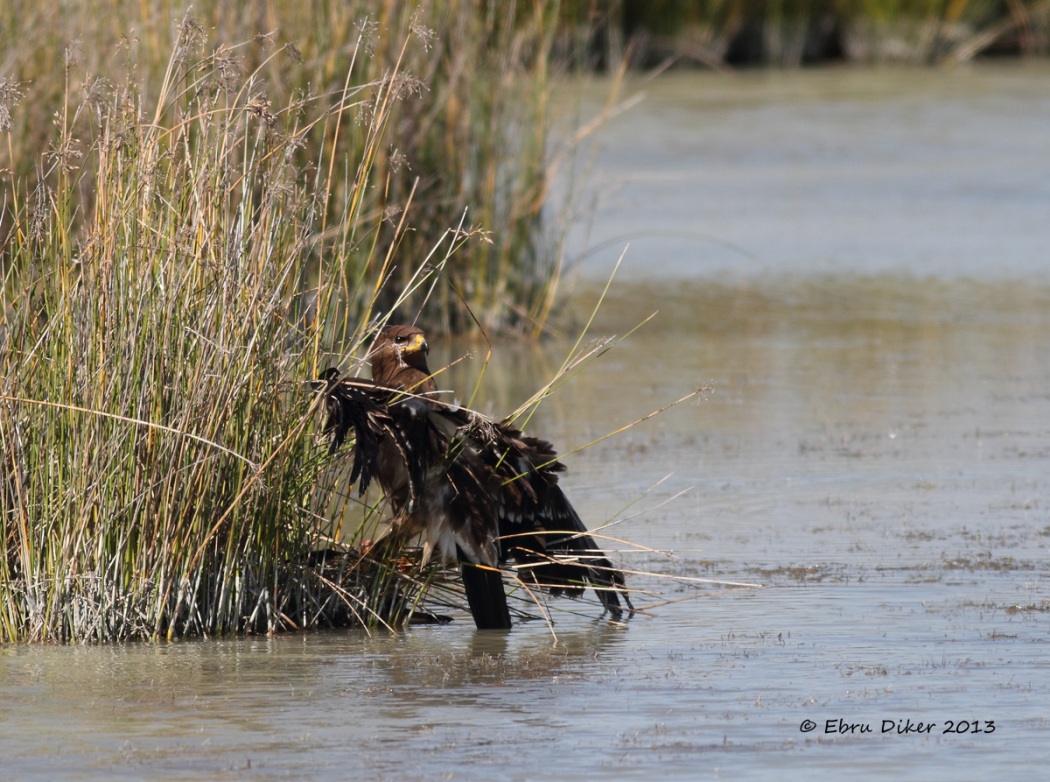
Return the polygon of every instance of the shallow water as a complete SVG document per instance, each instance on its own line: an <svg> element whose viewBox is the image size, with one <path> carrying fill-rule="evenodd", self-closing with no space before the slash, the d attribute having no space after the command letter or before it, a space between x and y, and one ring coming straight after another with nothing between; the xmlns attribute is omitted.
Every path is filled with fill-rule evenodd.
<svg viewBox="0 0 1050 782"><path fill-rule="evenodd" d="M998 71L981 76L969 96L958 73L900 80L899 96L878 73L866 89L860 75L799 74L785 80L789 101L762 79L695 81L698 108L684 103L680 78L656 95L644 120L685 146L683 122L700 129L699 150L644 147L630 124L611 126L600 173L650 171L601 205L590 230L598 244L625 231L666 230L663 176L679 176L695 153L731 179L734 158L748 174L720 196L703 180L674 194L674 204L694 203L695 224L724 243L635 240L623 276L596 317L594 335L623 335L656 309L659 315L572 379L542 406L529 428L571 451L702 385L701 396L569 457L568 492L589 524L634 545L609 543L625 567L676 577L630 576L643 612L621 625L600 618L593 602L556 601L556 640L540 621L519 625L510 634L476 633L466 618L392 637L345 633L118 647L0 646L0 779L476 779L754 779L804 771L809 779L1037 777L1050 761L1047 742L1050 694L1047 465L1050 460L1050 220L1045 220L1050 157L1034 154L1049 111L1030 73ZM555 369L571 345L554 339L537 348L498 344L475 406L502 413L520 402ZM793 163L763 146L756 115L858 159L833 188L802 152ZM984 152L932 161L939 145L887 134L907 116L949 115ZM581 319L594 303L610 259L597 252L574 285L573 308ZM914 176L945 196L924 201L887 181L911 168L884 165L886 153L925 167ZM971 177L978 202L1011 201L994 220L977 208L961 217L959 181ZM767 213L792 168L811 185ZM866 199L899 190L905 206L896 214L869 210ZM481 370L479 359L452 370L454 387L467 390ZM901 228L912 210L925 214L923 241ZM827 119L843 112L852 118L836 134ZM985 163L969 175L957 167L971 157ZM723 256L704 254L714 245L741 248ZM1002 140L1004 117L1018 143Z"/></svg>
<svg viewBox="0 0 1050 782"><path fill-rule="evenodd" d="M577 221L570 236L570 257L585 254L589 274L603 276L628 241L631 245L622 273L631 277L716 275L723 280L790 274L907 274L985 277L1046 275L1046 215L1050 200L1050 68L1042 63L1028 67L992 67L918 71L892 69L746 73L726 78L708 74L670 74L651 84L629 82L622 97L644 96L643 103L611 119L581 160L590 161L588 190L574 198ZM609 91L608 85L568 83L562 92L568 102L582 93L583 117L596 116Z"/></svg>

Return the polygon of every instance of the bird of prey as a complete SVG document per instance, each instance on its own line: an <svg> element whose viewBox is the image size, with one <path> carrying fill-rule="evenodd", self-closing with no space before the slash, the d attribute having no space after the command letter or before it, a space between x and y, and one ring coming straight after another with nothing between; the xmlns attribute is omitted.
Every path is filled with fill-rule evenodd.
<svg viewBox="0 0 1050 782"><path fill-rule="evenodd" d="M579 595L587 584L594 588L607 612L617 620L624 613L620 598L633 611L621 574L597 546L558 484L558 473L565 469L550 443L524 434L518 429L438 398L437 386L427 366L428 343L422 330L411 325L393 325L381 330L371 353L372 382L358 378L341 379L333 368L313 386L324 394L327 413L325 432L330 435L333 454L351 434L355 445L350 481L358 480L361 495L375 478L389 502L393 518L386 535L395 534L400 541L421 534L424 561L435 554L447 561L459 561L469 606L478 629L506 629L512 625L499 566L513 560L520 580L554 594Z"/></svg>

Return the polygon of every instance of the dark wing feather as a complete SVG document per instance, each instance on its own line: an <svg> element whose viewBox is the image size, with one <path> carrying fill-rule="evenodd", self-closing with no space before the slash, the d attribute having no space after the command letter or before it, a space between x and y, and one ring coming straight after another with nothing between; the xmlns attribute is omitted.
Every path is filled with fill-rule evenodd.
<svg viewBox="0 0 1050 782"><path fill-rule="evenodd" d="M605 608L617 619L622 615L619 594L631 609L630 601L624 589L624 577L612 564L590 534L558 483L558 473L565 470L552 445L547 441L523 435L519 430L505 424L497 427L505 441L512 445L512 456L503 462L515 472L504 484L505 503L500 525L513 548L510 554L520 564L533 565L530 569L539 584L549 589L552 594L579 595L587 583L594 588Z"/></svg>
<svg viewBox="0 0 1050 782"><path fill-rule="evenodd" d="M550 442L525 435L513 426L494 422L476 413L445 407L434 414L458 420L457 440L450 450L454 464L480 462L487 476L481 514L496 513L500 543L500 561L512 559L540 585L554 594L579 595L588 583L595 589L605 608L615 617L623 615L619 594L631 608L623 577L597 545L558 484L558 473L565 470Z"/></svg>
<svg viewBox="0 0 1050 782"><path fill-rule="evenodd" d="M622 573L616 569L591 536L559 485L552 483L546 487L546 495L540 504L548 531L543 540L543 552L548 563L538 567L535 572L538 581L549 588L552 594L578 595L588 582L595 590L604 607L617 619L623 614L619 598L621 594L629 609L634 610L625 589L625 581Z"/></svg>
<svg viewBox="0 0 1050 782"><path fill-rule="evenodd" d="M352 431L354 442L354 454L350 482L359 481L359 494L363 495L383 467L380 463L383 442L389 442L398 452L408 474L409 502L413 501L418 497L425 473L425 464L415 454L419 450L412 444L413 436L425 422L419 411L411 406L392 405L391 400L399 394L395 391L363 379L349 379L338 381L332 377L329 370L327 381L313 381L315 388L323 382L327 417L324 430L331 438L330 453L335 453L343 444Z"/></svg>

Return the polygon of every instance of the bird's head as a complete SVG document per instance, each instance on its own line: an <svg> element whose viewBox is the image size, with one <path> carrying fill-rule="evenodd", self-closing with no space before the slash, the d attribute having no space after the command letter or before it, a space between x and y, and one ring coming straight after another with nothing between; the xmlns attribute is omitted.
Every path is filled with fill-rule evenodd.
<svg viewBox="0 0 1050 782"><path fill-rule="evenodd" d="M429 348L424 332L415 326L405 325L393 325L385 328L380 332L372 352L371 363L373 379L381 383L389 383L390 379L407 368L415 369L426 375L430 374L427 364L427 356Z"/></svg>

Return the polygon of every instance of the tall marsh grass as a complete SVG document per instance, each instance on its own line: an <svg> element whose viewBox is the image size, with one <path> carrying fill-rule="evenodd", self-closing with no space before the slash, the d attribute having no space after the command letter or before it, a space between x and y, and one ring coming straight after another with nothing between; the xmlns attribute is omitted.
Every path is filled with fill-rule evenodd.
<svg viewBox="0 0 1050 782"><path fill-rule="evenodd" d="M429 297L426 322L461 327L454 313L470 311L488 328L538 328L550 307L551 268L534 235L544 195L542 126L545 109L542 2L512 26L485 4L451 3L427 13L389 2L370 18L358 3L268 4L255 32L226 45L226 32L244 33L226 4L197 4L198 17L177 16L174 4L127 4L130 18L114 18L110 3L87 2L59 18L44 4L25 3L2 19L4 39L17 43L3 55L0 92L3 323L0 327L0 640L110 640L276 630L373 619L377 607L396 617L419 596L422 583L310 555L340 534L334 525L349 492L337 473L325 472L306 380L330 362L350 367L370 324L393 313L409 317ZM401 607L388 610L393 580Z"/></svg>
<svg viewBox="0 0 1050 782"><path fill-rule="evenodd" d="M0 19L0 39L9 45L0 53L1 107L6 106L8 131L0 144L0 175L22 190L57 162L78 168L71 237L94 206L93 173L76 162L89 148L114 100L135 100L145 122L171 99L163 92L217 85L223 92L238 93L268 125L268 133L285 132L293 118L339 100L347 88L386 80L396 73L381 143L368 148L375 105L358 98L332 122L316 123L298 133L287 157L305 188L319 194L310 250L316 257L336 251L349 279L374 287L382 276L376 259L392 252L377 303L388 310L442 233L457 225L487 231L488 241L472 242L448 264L442 283L429 293L427 323L429 330L473 330L476 320L489 331L540 333L551 308L561 265L557 235L541 226L540 215L548 200L547 139L550 53L558 4L556 0L511 4L461 0L438 3L355 0L344 2L275 0L246 11L239 5L208 0L192 3L192 18L185 18L187 3L164 0L155 3L91 0L60 9L54 4L13 0L13 8ZM201 86L179 83L180 71L169 72L169 53L177 49L181 66L196 62L213 73ZM357 167L365 161L371 172L368 187L355 192ZM0 218L0 242L11 227L11 196ZM422 295L402 303L414 315Z"/></svg>

